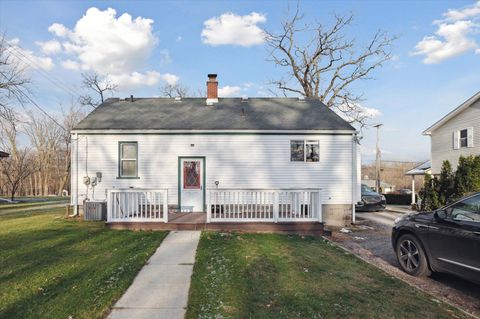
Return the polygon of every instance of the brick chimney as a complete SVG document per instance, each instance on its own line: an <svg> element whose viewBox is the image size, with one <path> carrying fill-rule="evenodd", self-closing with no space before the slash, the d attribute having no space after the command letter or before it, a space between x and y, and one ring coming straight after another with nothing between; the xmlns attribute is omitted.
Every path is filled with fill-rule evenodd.
<svg viewBox="0 0 480 319"><path fill-rule="evenodd" d="M217 74L208 74L207 87L207 97L206 101L207 105L213 105L214 103L218 103L218 87Z"/></svg>

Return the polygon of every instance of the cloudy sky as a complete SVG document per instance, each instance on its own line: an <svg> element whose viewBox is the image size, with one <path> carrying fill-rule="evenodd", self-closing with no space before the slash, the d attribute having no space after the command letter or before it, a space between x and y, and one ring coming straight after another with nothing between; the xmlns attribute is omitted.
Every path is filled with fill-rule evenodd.
<svg viewBox="0 0 480 319"><path fill-rule="evenodd" d="M264 43L263 30L277 31L287 12L289 5L295 7L296 2L280 1L90 1L14 1L2 0L0 4L0 30L6 32L12 52L29 67L33 83L34 100L52 114L59 112L61 106L81 94L80 73L91 70L108 75L120 86L116 96L159 96L162 85L180 83L197 92L204 89L207 73L218 73L221 96L269 96L269 82L282 76L285 71L274 66L268 59L268 52ZM363 93L366 100L362 105L378 116L372 122L384 124L381 135L383 159L420 161L429 158L429 139L421 135L422 131L449 111L480 90L480 1L390 1L386 3L378 1L300 1L300 7L307 22L331 23L333 14L354 14L355 20L347 35L355 38L359 45L366 43L379 28L398 38L393 47L393 59L372 75L376 79L355 84L354 91ZM374 129L365 129L362 144L365 162L374 158Z"/></svg>

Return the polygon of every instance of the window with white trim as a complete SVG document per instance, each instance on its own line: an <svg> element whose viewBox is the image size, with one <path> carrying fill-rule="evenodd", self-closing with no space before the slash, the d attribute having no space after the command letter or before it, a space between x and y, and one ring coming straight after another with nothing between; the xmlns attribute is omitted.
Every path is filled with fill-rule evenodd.
<svg viewBox="0 0 480 319"><path fill-rule="evenodd" d="M467 127L467 128L459 130L455 130L453 133L453 149L469 148L474 147L473 142L474 144L473 133L473 127Z"/></svg>
<svg viewBox="0 0 480 319"><path fill-rule="evenodd" d="M290 158L291 162L319 162L319 140L291 140L291 154Z"/></svg>
<svg viewBox="0 0 480 319"><path fill-rule="evenodd" d="M459 145L462 149L463 148L468 146L468 133L467 129L462 129L464 130L460 130L459 135Z"/></svg>
<svg viewBox="0 0 480 319"><path fill-rule="evenodd" d="M130 178L138 176L138 146L137 142L119 142L119 177L124 178Z"/></svg>

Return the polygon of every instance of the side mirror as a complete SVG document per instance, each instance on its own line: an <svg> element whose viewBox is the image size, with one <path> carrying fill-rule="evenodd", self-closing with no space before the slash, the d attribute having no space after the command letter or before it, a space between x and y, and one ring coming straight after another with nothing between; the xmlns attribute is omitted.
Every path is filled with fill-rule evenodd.
<svg viewBox="0 0 480 319"><path fill-rule="evenodd" d="M434 211L434 218L438 221L444 220L447 216L446 211L442 209L441 209Z"/></svg>

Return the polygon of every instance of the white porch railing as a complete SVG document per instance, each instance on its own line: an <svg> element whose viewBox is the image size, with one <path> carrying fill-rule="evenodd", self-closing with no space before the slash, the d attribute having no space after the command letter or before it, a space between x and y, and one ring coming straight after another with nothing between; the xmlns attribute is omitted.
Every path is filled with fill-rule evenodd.
<svg viewBox="0 0 480 319"><path fill-rule="evenodd" d="M112 190L108 190L107 197L107 222L157 222L159 221L168 222L168 193L167 189L157 189L153 190L147 189L116 189Z"/></svg>
<svg viewBox="0 0 480 319"><path fill-rule="evenodd" d="M209 189L207 192L207 222L280 222L303 221L322 221L322 213L321 194L320 189Z"/></svg>

